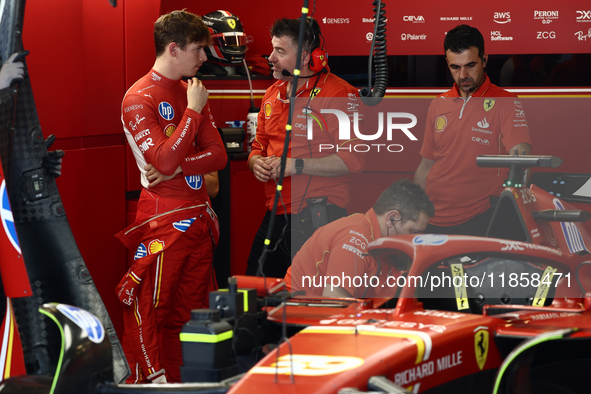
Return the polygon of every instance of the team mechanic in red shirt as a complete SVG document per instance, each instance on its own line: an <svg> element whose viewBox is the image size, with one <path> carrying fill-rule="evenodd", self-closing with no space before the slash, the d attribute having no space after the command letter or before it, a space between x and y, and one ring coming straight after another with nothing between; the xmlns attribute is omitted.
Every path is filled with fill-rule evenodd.
<svg viewBox="0 0 591 394"><path fill-rule="evenodd" d="M312 140L307 139L307 117L303 107L310 107L315 118L319 119L319 109L313 104L321 101L324 108L334 106L350 112L358 106L358 94L355 88L332 73L322 61L326 61L326 54L320 46L321 33L318 22L308 17L301 62L301 71L298 81L295 109L292 120L291 139L282 189L282 201L278 206L271 242L271 249L279 241L276 250L268 253L263 274L273 277L283 277L291 263L292 257L318 225L313 225L306 199L327 197L327 205L320 204L326 213L323 222L329 222L347 215L346 208L349 202L348 174L361 171L365 163L363 154L356 153L345 146L352 141L339 141L338 136L338 123L335 116L323 116L325 130L315 132ZM268 210L255 237L248 260L247 275L259 274L257 265L263 249L274 200L281 156L283 151L292 89L293 74L296 64L300 19L283 19L276 20L271 29L273 51L268 60L273 64L273 77L279 80L266 91L258 118L257 132L248 161L249 167L257 180L264 182ZM320 145L340 148L320 149ZM343 106L345 102L352 104Z"/></svg>
<svg viewBox="0 0 591 394"><path fill-rule="evenodd" d="M135 223L116 236L128 247L136 250L135 261L116 289L124 308L125 331L123 345L132 373L127 382L181 382L180 371L182 356L179 334L181 327L189 320L191 309L208 307L208 293L215 288L212 266L213 252L219 236L219 227L216 215L210 207L203 175L224 168L227 156L207 101L208 93L200 81L193 77L203 62L207 60L203 47L211 42L209 32L199 16L183 11L175 11L158 18L154 28L156 59L152 70L133 85L125 95L122 105L122 120L125 133L141 173L142 189L138 205ZM186 84L181 77L190 77Z"/></svg>
<svg viewBox="0 0 591 394"><path fill-rule="evenodd" d="M531 146L528 127L521 102L516 95L495 86L484 72L488 56L484 51L484 40L478 29L465 25L460 25L448 32L444 41L444 46L448 67L455 82L452 89L434 100L429 108L424 139L421 151L422 160L415 173L414 181L424 188L434 203L436 212L425 232L432 233L475 235L485 236L494 208L491 204L491 197L500 195L507 172L494 168L481 168L476 166L476 157L480 155L517 154L529 154Z"/></svg>
<svg viewBox="0 0 591 394"><path fill-rule="evenodd" d="M379 267L374 259L367 254L367 244L381 237L391 235L416 234L423 232L434 213L434 206L424 191L416 184L405 179L396 182L383 191L372 208L366 214L355 214L335 221L324 226L316 231L297 253L285 277L286 286L293 292L304 291L309 296L348 297L394 297L396 288L388 284L387 276L397 276L401 273L394 267ZM369 286L370 277L375 276L379 279L374 286Z"/></svg>

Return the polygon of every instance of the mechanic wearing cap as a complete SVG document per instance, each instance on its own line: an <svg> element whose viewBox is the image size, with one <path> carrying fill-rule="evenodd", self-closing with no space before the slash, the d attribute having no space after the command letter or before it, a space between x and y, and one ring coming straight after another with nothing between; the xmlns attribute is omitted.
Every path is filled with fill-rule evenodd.
<svg viewBox="0 0 591 394"><path fill-rule="evenodd" d="M197 78L192 78L206 59L204 48L210 41L210 34L200 17L185 11L175 11L157 18L154 28L156 58L153 68L127 91L122 104L122 120L126 136L141 173L142 190L138 204L135 224L116 235L125 245L135 251L134 263L115 289L123 305L125 329L123 347L132 371L127 383L161 383L181 381L179 366L183 363L179 334L182 327L190 318L191 309L208 307L209 292L215 288L212 266L213 252L219 236L219 227L216 216L210 206L203 175L224 168L227 156L208 104L208 92ZM181 77L190 77L186 84Z"/></svg>
<svg viewBox="0 0 591 394"><path fill-rule="evenodd" d="M291 139L281 193L282 199L278 206L269 248L276 249L267 254L263 272L266 276L283 277L291 262L292 257L318 226L347 215L346 208L349 202L348 174L361 171L365 163L363 155L348 151L345 146L350 142L338 140L338 125L335 116L326 117L328 133L316 133L314 140L308 140L306 132L306 113L302 113L304 107L301 103L307 103L306 107L314 108L314 99L338 97L341 102L357 103L358 97L357 89L331 73L326 63L327 55L322 46L320 27L314 19L307 17L301 60L301 68L297 84L297 103L292 120ZM256 179L264 183L268 210L255 237L248 260L247 275L260 274L258 263L262 253L276 190L276 181L279 175L281 156L283 152L297 55L300 19L284 19L277 19L271 29L273 51L269 59L272 64L273 75L278 81L266 91L258 117L258 126L248 164ZM318 150L319 139L324 138L326 143L343 147L337 154L335 150ZM310 212L312 201L319 213L314 224Z"/></svg>
<svg viewBox="0 0 591 394"><path fill-rule="evenodd" d="M531 146L528 127L522 104L517 96L494 85L484 71L488 57L484 50L484 38L477 29L466 25L460 25L448 32L444 41L444 48L449 69L455 82L452 89L432 101L428 113L424 141L420 152L422 159L415 173L414 181L426 190L435 205L436 213L425 232L435 233L485 236L494 208L490 198L500 195L507 172L501 169L476 167L476 157L480 155L517 154L529 154Z"/></svg>
<svg viewBox="0 0 591 394"><path fill-rule="evenodd" d="M377 275L380 279L380 283L384 283L386 275L394 275L390 267L378 267L374 259L367 255L367 245L374 240L384 236L422 233L427 225L430 217L434 216L434 207L426 193L417 185L408 180L404 179L396 182L383 191L372 208L364 214L355 214L330 223L319 229L312 235L296 255L285 277L286 286L293 292L304 291L309 296L348 297L378 297L393 297L395 289L381 286L374 288L354 285L352 280L339 282L340 286L334 287L328 284L333 283L330 278L359 277ZM323 278L329 278L325 287Z"/></svg>

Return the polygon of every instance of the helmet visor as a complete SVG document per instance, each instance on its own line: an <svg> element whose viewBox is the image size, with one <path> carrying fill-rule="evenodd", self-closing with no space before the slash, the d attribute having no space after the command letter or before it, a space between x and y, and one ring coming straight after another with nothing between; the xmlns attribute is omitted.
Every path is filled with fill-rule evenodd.
<svg viewBox="0 0 591 394"><path fill-rule="evenodd" d="M211 35L212 41L212 45L221 47L234 46L247 46L247 37L244 33L240 32L231 32L229 33L220 33Z"/></svg>

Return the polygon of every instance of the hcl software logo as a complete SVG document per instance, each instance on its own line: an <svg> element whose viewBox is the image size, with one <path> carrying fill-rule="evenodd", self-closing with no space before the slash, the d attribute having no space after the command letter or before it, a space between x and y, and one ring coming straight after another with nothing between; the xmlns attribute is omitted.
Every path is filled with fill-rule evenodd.
<svg viewBox="0 0 591 394"><path fill-rule="evenodd" d="M319 151L331 151L366 152L372 151L379 152L402 152L404 147L400 144L389 143L393 140L394 131L401 131L410 141L417 141L417 139L410 130L417 124L417 120L416 116L410 113L402 112L378 112L377 115L378 120L377 131L368 135L369 130L360 131L360 118L363 119L363 114L357 111L322 108L318 112L305 107L303 112L307 114L307 140L313 140L314 136L314 131L322 132L327 126L326 119L333 115L338 122L338 137L339 141L344 142L358 139L362 141L376 141L383 138L384 132L388 143L379 143L319 144Z"/></svg>

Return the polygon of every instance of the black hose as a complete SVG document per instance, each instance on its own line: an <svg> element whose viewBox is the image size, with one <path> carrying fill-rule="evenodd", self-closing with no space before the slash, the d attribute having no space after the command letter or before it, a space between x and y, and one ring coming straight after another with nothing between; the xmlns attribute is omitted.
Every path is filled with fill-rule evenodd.
<svg viewBox="0 0 591 394"><path fill-rule="evenodd" d="M360 94L361 98L374 97L384 97L388 84L388 79L387 48L385 14L386 14L385 7L381 0L374 0L373 4L374 18L374 33L370 52L368 70L368 88L361 89ZM375 61L375 87L372 89L371 77L372 73L372 61ZM369 100L367 101L363 100L367 105L374 105L381 101Z"/></svg>

